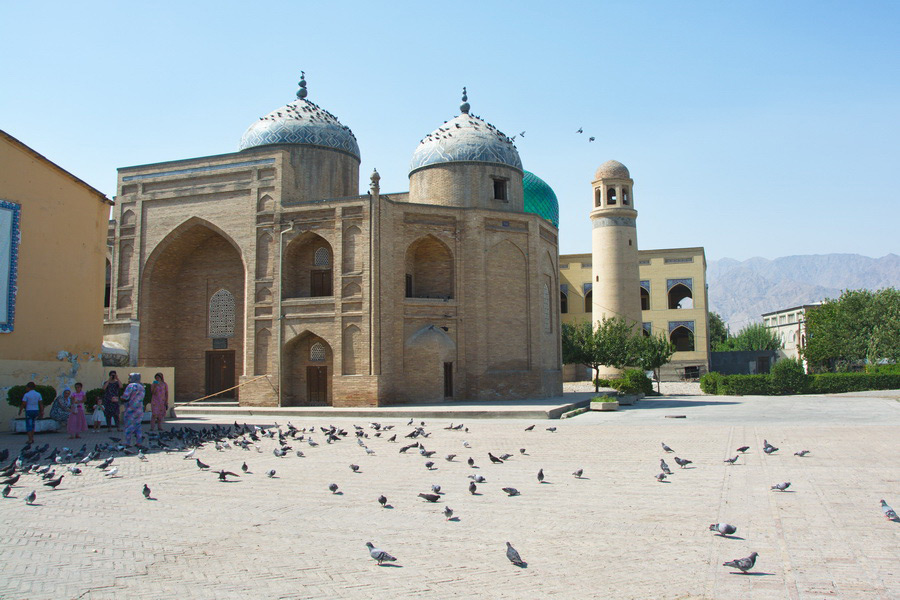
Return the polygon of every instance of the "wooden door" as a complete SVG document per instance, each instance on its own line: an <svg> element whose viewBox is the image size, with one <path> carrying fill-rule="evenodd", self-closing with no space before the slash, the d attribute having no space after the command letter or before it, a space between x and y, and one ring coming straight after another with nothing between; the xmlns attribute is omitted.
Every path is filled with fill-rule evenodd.
<svg viewBox="0 0 900 600"><path fill-rule="evenodd" d="M310 296L315 297L332 296L332 270L315 270L311 272L311 285Z"/></svg>
<svg viewBox="0 0 900 600"><path fill-rule="evenodd" d="M310 404L321 405L328 405L327 396L328 389L327 374L328 368L324 366L307 366L307 400Z"/></svg>
<svg viewBox="0 0 900 600"><path fill-rule="evenodd" d="M208 351L206 354L206 395L216 394L235 386L235 350L226 350L224 351ZM230 390L218 398L237 398L237 390Z"/></svg>
<svg viewBox="0 0 900 600"><path fill-rule="evenodd" d="M453 397L453 362L444 362L444 397L450 398Z"/></svg>

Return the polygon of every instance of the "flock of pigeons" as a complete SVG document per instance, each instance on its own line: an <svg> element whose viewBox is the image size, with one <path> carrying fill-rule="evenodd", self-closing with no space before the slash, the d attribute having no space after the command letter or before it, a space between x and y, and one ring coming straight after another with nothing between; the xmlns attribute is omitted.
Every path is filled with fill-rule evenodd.
<svg viewBox="0 0 900 600"><path fill-rule="evenodd" d="M2 498L10 498L14 487L25 485L22 477L35 478L48 488L57 489L67 475L78 477L89 467L94 467L109 479L119 477L119 468L113 462L134 459L147 462L149 452L182 452L184 460L193 460L200 471L215 473L221 483L252 473L246 461L241 465L242 474L222 469L215 470L196 456L198 450L211 447L220 452L235 450L263 452L261 441L275 441L273 456L283 459L292 454L304 459L304 451L294 447L302 444L311 449L321 446L317 438L330 445L354 437L359 447L369 456L376 453L365 443L372 438L380 438L390 443L398 443L398 433L392 431L395 426L372 422L367 429L353 424L353 432L335 426L299 428L289 423L284 428L276 424L270 427L239 425L236 421L233 425L202 428L181 427L162 432L152 432L147 438L147 446L128 447L112 436L109 443L96 444L90 451L85 443L80 449L56 448L46 454L50 444L34 447L28 443L10 463L0 470ZM401 454L417 453L426 460L424 467L430 471L435 469L435 450L426 449L426 441L432 435L422 420L417 426L411 418L407 425L413 429L402 438L410 441L398 448ZM759 553L753 551L749 556L729 561L722 564L747 574L754 566ZM367 541L370 556L378 565L397 562L397 557ZM438 504L444 497L440 485L432 485L430 491L417 494L426 502ZM527 564L510 542L506 542L506 557L515 567L526 568ZM738 527L728 523L712 523L708 529L724 537L735 534ZM469 474L468 492L478 496L478 486L488 482L482 474ZM674 473L662 457L657 481L663 482ZM515 456L507 453L496 456L489 451L486 458L493 464L502 464ZM882 514L889 520L898 521L897 513L881 499ZM723 460L726 465L733 465L751 448L742 445L734 457ZM694 462L674 455L673 461L683 470ZM777 448L764 439L763 452L768 455L778 452ZM784 492L792 485L789 481L770 486L772 490ZM447 520L456 520L453 509L445 504L443 514ZM148 500L154 500L150 487L144 482L141 493ZM24 498L27 505L35 505L37 497L35 489ZM522 494L515 487L499 488L510 497ZM10 458L9 449L0 450L0 465ZM445 430L469 432L467 427L451 424ZM376 500L383 508L391 508L383 493ZM327 489L333 494L341 494L338 484L330 483ZM474 457L469 456L465 463L472 469L478 469ZM545 483L544 469L539 469L536 476L538 483ZM455 462L458 454L447 454L442 458L448 462ZM580 468L571 474L577 479L583 479L584 470ZM676 452L663 442L662 449L668 455ZM355 473L361 472L359 465L350 464L349 468ZM266 471L268 478L276 478L276 469ZM804 458L810 451L802 450L793 454ZM527 456L527 448L519 448L519 455ZM471 443L462 441L463 449L471 449ZM527 433L535 430L535 424L524 428ZM553 434L558 428L551 426L545 430Z"/></svg>

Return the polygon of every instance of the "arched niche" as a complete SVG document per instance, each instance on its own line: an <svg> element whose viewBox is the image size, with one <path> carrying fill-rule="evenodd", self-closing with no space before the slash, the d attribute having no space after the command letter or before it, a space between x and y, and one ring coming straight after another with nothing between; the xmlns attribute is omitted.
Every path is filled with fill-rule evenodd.
<svg viewBox="0 0 900 600"><path fill-rule="evenodd" d="M284 371L283 378L284 391L283 400L285 406L317 406L332 405L333 354L331 345L323 338L309 331L305 331L285 344L283 364Z"/></svg>
<svg viewBox="0 0 900 600"><path fill-rule="evenodd" d="M354 375L359 374L362 361L365 352L362 346L362 337L360 328L353 323L344 329L342 339L342 375Z"/></svg>
<svg viewBox="0 0 900 600"><path fill-rule="evenodd" d="M407 249L405 263L405 297L420 298L437 298L448 299L453 298L454 274L454 263L452 254L448 246L431 234L412 242Z"/></svg>
<svg viewBox="0 0 900 600"><path fill-rule="evenodd" d="M670 334L670 340L675 347L676 351L694 351L694 334L688 327L681 325L682 326L675 327Z"/></svg>
<svg viewBox="0 0 900 600"><path fill-rule="evenodd" d="M343 262L342 269L344 273L354 273L363 270L363 247L364 243L361 230L357 225L352 225L344 230L343 237L343 249L342 258Z"/></svg>
<svg viewBox="0 0 900 600"><path fill-rule="evenodd" d="M257 249L256 274L257 279L264 279L272 276L273 266L273 258L274 238L269 232L263 232L258 235L256 247Z"/></svg>
<svg viewBox="0 0 900 600"><path fill-rule="evenodd" d="M404 341L404 366L406 383L416 398L425 401L439 401L453 397L455 386L453 380L454 376L457 346L453 339L438 326L431 324L418 329Z"/></svg>
<svg viewBox="0 0 900 600"><path fill-rule="evenodd" d="M488 313L486 314L487 330L488 368L492 370L522 370L528 368L529 345L529 303L527 261L524 252L510 240L504 240L489 249L486 262L487 298Z"/></svg>
<svg viewBox="0 0 900 600"><path fill-rule="evenodd" d="M328 297L333 295L333 252L331 244L321 236L312 232L305 232L292 240L285 249L283 263L282 298Z"/></svg>

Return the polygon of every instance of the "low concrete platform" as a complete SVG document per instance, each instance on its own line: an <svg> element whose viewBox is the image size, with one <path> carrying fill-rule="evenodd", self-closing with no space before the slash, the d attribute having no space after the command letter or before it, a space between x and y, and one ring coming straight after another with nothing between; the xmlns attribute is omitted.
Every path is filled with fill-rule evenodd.
<svg viewBox="0 0 900 600"><path fill-rule="evenodd" d="M564 413L587 405L594 394L577 392L546 399L530 399L511 401L488 401L454 402L423 404L407 404L377 407L334 408L329 406L295 407L270 407L226 406L203 403L189 404L176 404L175 409L178 418L205 415L227 416L239 419L246 417L332 417L336 418L347 417L373 419L406 418L482 419L501 418L546 419L559 419Z"/></svg>

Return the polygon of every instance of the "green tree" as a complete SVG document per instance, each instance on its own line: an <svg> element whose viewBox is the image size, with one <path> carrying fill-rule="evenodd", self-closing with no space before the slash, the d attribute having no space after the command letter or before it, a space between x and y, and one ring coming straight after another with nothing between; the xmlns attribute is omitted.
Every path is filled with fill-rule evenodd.
<svg viewBox="0 0 900 600"><path fill-rule="evenodd" d="M710 348L714 348L723 343L728 339L729 335L728 329L721 316L715 312L711 312L709 315L709 325L708 329L709 333L709 340Z"/></svg>
<svg viewBox="0 0 900 600"><path fill-rule="evenodd" d="M782 343L779 337L762 323L755 323L745 326L737 335L728 338L713 348L714 352L776 350L782 348Z"/></svg>
<svg viewBox="0 0 900 600"><path fill-rule="evenodd" d="M595 327L588 323L574 324L564 324L562 331L563 362L569 364L582 364L595 371L601 364L621 369L627 366L637 364L640 350L639 343L635 341L635 328L620 317L598 321ZM599 392L599 385L595 380L595 392Z"/></svg>
<svg viewBox="0 0 900 600"><path fill-rule="evenodd" d="M894 288L886 288L878 291L862 290L845 290L837 300L829 299L806 312L806 345L801 350L812 371L839 371L848 369L851 365L863 363L875 364L883 360L900 361L900 292Z"/></svg>
<svg viewBox="0 0 900 600"><path fill-rule="evenodd" d="M635 341L638 346L638 364L644 371L651 370L654 372L657 383L657 392L660 393L660 383L659 368L668 363L672 356L676 351L675 347L666 336L660 333L656 335L646 336L642 334L636 336Z"/></svg>

